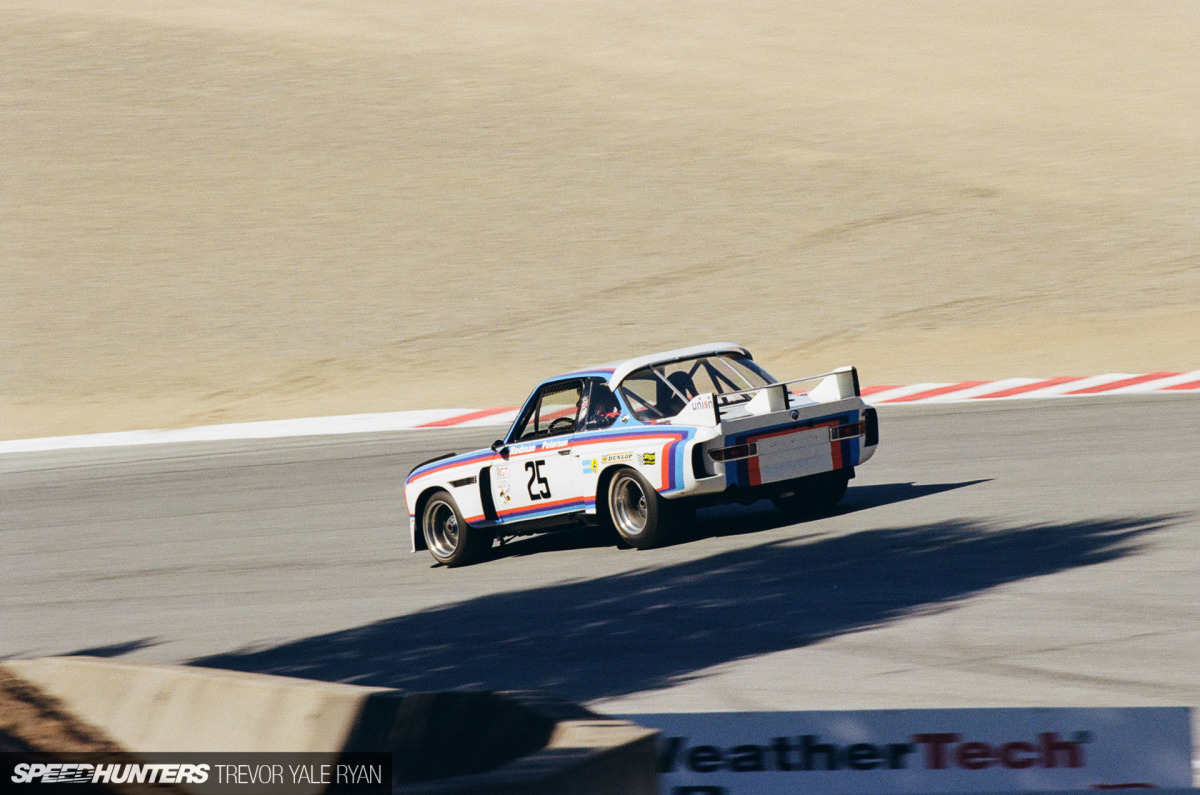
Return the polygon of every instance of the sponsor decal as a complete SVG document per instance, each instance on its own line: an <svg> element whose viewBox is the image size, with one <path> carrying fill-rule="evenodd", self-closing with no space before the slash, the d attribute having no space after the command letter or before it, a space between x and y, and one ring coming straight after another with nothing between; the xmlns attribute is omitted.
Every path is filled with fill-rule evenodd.
<svg viewBox="0 0 1200 795"><path fill-rule="evenodd" d="M509 478L509 470L508 466L500 466L497 471L497 480L503 480Z"/></svg>
<svg viewBox="0 0 1200 795"><path fill-rule="evenodd" d="M656 463L656 453L643 453L641 457L642 463L645 466L654 466Z"/></svg>
<svg viewBox="0 0 1200 795"><path fill-rule="evenodd" d="M1054 732L1043 732L1034 737L995 744L966 739L957 733L917 733L901 742L839 744L814 734L774 737L762 744L743 744L727 748L711 745L693 746L684 753L687 737L667 737L660 756L660 766L665 773L682 767L694 772L709 773L724 769L734 772L780 771L785 772L895 770L904 770L912 767L934 770L953 768L976 770L997 766L1013 770L1035 768L1084 768L1086 733L1077 733L1074 739L1067 739Z"/></svg>
<svg viewBox="0 0 1200 795"><path fill-rule="evenodd" d="M541 450L547 450L559 449L568 446L568 441L564 439L558 440L550 440L541 443Z"/></svg>
<svg viewBox="0 0 1200 795"><path fill-rule="evenodd" d="M510 455L520 455L534 452L537 448L537 445L533 444L526 444L512 447L510 451Z"/></svg>
<svg viewBox="0 0 1200 795"><path fill-rule="evenodd" d="M606 454L601 457L601 462L605 464L632 461L634 457L633 452L620 452L622 453Z"/></svg>
<svg viewBox="0 0 1200 795"><path fill-rule="evenodd" d="M503 503L508 504L511 500L511 491L508 485L507 484L500 486L498 493Z"/></svg>
<svg viewBox="0 0 1200 795"><path fill-rule="evenodd" d="M660 729L658 762L664 793L721 795L807 792L817 795L849 795L885 792L957 793L1140 788L1185 788L1191 785L1190 715L1186 708L1033 708L1029 709L909 710L830 712L689 713L624 716L640 725Z"/></svg>
<svg viewBox="0 0 1200 795"><path fill-rule="evenodd" d="M595 458L582 461L583 474L593 474L599 471L599 461Z"/></svg>

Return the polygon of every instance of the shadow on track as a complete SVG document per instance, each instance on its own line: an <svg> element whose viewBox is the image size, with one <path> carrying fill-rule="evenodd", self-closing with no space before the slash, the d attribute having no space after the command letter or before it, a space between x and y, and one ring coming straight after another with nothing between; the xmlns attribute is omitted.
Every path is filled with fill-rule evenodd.
<svg viewBox="0 0 1200 795"><path fill-rule="evenodd" d="M902 482L867 485L851 485L846 495L837 507L839 513L845 513L898 503L990 482L991 478L948 483L918 484L912 482Z"/></svg>
<svg viewBox="0 0 1200 795"><path fill-rule="evenodd" d="M962 521L766 543L694 561L589 580L495 594L266 649L235 652L193 660L195 665L401 688L413 691L471 688L547 690L581 702L653 689L692 677L710 666L802 646L839 635L946 608L983 591L1023 579L1101 563L1136 553L1148 534L1177 522L1179 517L1161 516L1002 528Z"/></svg>
<svg viewBox="0 0 1200 795"><path fill-rule="evenodd" d="M154 638L145 638L106 646L88 647L71 652L65 656L85 656L107 658L117 657L137 651L141 649L148 648L158 645L160 641Z"/></svg>
<svg viewBox="0 0 1200 795"><path fill-rule="evenodd" d="M737 504L716 506L699 512L692 526L680 532L672 543L685 543L704 538L738 536L791 525L797 523L775 509L770 500L763 499L747 506ZM800 526L810 519L849 514L873 508L907 501L988 482L988 479L951 483L918 485L912 482L883 484L851 487L842 501L832 509L801 520Z"/></svg>
<svg viewBox="0 0 1200 795"><path fill-rule="evenodd" d="M706 538L745 535L796 524L775 509L769 499L761 499L749 505L734 504L713 506L700 510L691 524L675 533L667 543L671 545L685 544ZM822 516L844 515L989 482L990 478L952 483L918 485L912 482L850 487L846 496L834 509L825 512ZM557 551L613 546L619 543L615 531L576 528L515 539L493 549L488 560L525 556Z"/></svg>

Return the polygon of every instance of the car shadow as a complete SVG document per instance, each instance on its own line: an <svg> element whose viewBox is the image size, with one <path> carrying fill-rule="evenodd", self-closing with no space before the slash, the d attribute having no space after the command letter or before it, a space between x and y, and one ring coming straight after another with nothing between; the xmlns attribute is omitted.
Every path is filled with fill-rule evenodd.
<svg viewBox="0 0 1200 795"><path fill-rule="evenodd" d="M765 654L803 647L825 639L951 608L980 593L1012 582L1100 564L1138 553L1152 534L1182 520L1171 515L1004 527L964 520L772 541L682 563L652 566L652 552L645 567L621 574L496 593L267 648L243 649L192 660L200 666L426 691L469 688L544 690L581 702L661 688L699 676L712 667Z"/></svg>
<svg viewBox="0 0 1200 795"><path fill-rule="evenodd" d="M852 484L841 502L837 506L836 513L848 513L907 501L943 493L990 482L992 478L986 478L950 483L917 484L913 482L902 482L856 486Z"/></svg>
<svg viewBox="0 0 1200 795"><path fill-rule="evenodd" d="M599 548L616 546L618 541L616 533L610 529L590 526L578 526L531 536L512 539L493 547L488 556L480 563L485 566L487 561L513 557L519 557L564 551Z"/></svg>
<svg viewBox="0 0 1200 795"><path fill-rule="evenodd" d="M797 522L778 511L768 499L762 499L748 505L735 504L712 506L698 510L693 519L675 530L667 545L673 546L710 538L746 535L792 525ZM488 559L492 560L561 551L618 546L625 546L611 529L595 527L576 527L507 541L493 548ZM850 513L919 498L989 482L990 478L951 483L918 485L912 482L883 484L850 487L842 501L833 509L809 517L804 521Z"/></svg>
<svg viewBox="0 0 1200 795"><path fill-rule="evenodd" d="M678 530L673 543L685 543L706 538L745 535L828 517L849 514L864 510L907 501L989 482L990 478L962 482L918 485L914 482L851 486L842 500L834 507L799 520L787 518L767 498L748 505L720 505L698 511L695 520Z"/></svg>

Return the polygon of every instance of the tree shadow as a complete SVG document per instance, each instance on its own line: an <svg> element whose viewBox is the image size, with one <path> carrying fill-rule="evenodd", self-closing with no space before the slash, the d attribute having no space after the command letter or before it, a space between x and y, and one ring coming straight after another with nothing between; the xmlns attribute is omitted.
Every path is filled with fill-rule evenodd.
<svg viewBox="0 0 1200 795"><path fill-rule="evenodd" d="M136 640L104 646L90 647L70 652L65 656L85 656L107 658L117 657L143 649L159 645L160 641L155 638L145 638Z"/></svg>
<svg viewBox="0 0 1200 795"><path fill-rule="evenodd" d="M985 590L1016 581L1110 561L1138 552L1146 536L1181 520L1174 515L1007 527L957 521L766 543L697 560L587 580L494 594L260 650L242 650L193 660L194 665L424 691L469 688L552 691L580 702L665 687L719 664L800 647L838 635L869 629L912 616L940 611Z"/></svg>

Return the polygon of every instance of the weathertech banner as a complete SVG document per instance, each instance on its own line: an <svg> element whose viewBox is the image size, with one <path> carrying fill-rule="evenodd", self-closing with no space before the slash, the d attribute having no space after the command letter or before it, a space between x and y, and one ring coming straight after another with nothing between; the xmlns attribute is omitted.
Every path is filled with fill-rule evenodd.
<svg viewBox="0 0 1200 795"><path fill-rule="evenodd" d="M0 791L7 793L73 793L194 793L198 795L306 795L310 793L342 793L358 795L390 795L392 788L392 759L389 753L350 752L339 754L303 753L184 753L143 754L97 753L84 754L0 753Z"/></svg>
<svg viewBox="0 0 1200 795"><path fill-rule="evenodd" d="M621 715L647 728L660 729L659 762L663 795L727 795L899 793L948 793L1167 788L1192 787L1192 749L1188 708L1013 708L1005 709L905 710L825 712L687 713Z"/></svg>

